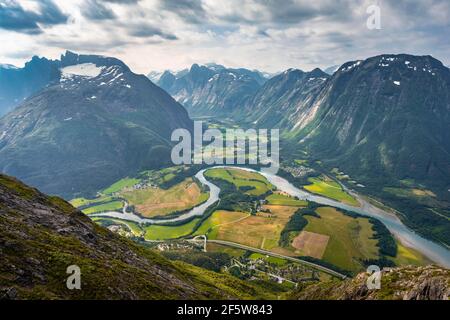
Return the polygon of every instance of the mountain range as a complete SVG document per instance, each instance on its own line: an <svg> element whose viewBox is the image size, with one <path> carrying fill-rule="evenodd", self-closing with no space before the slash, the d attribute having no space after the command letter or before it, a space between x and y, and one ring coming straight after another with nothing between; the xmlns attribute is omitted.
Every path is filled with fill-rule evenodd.
<svg viewBox="0 0 450 320"><path fill-rule="evenodd" d="M206 115L221 118L225 116L245 128L281 128L284 151L280 154L287 160L307 158L321 163L328 171L336 168L348 174L359 182L355 188L372 195L402 212L408 225L417 231L441 242L450 243L450 180L450 70L432 56L395 55L385 54L363 60L351 61L328 70L331 75L318 69L307 72L296 69L289 69L258 85L247 86L250 82L230 82L220 88L233 88L233 90L222 90L220 95L211 95L211 88L225 82L215 82L215 86L209 85L208 81L219 77L206 67L195 66L179 80L173 75L162 76L158 83L164 87L194 115ZM213 101L217 96L221 102L230 102L219 105ZM192 82L197 84L196 90L190 90ZM415 196L404 196L409 192Z"/></svg>
<svg viewBox="0 0 450 320"><path fill-rule="evenodd" d="M183 107L174 100L163 90L154 84L146 76L134 74L121 60L101 56L81 55L68 52L59 60L51 61L33 58L32 63L38 60L48 65L47 74L52 74L52 81L48 82L41 90L30 96L0 120L0 171L17 177L49 193L70 197L80 192L86 194L92 193L122 177L141 170L165 165L170 159L171 142L170 138L172 131L178 128L191 129L192 123Z"/></svg>
<svg viewBox="0 0 450 320"><path fill-rule="evenodd" d="M35 56L22 68L18 68L12 65L0 64L0 116L5 114L19 104L23 102L26 98L40 90L52 82L56 81L59 77L59 72L57 62Z"/></svg>
<svg viewBox="0 0 450 320"><path fill-rule="evenodd" d="M191 116L203 116L220 115L227 116L234 110L246 102L267 80L266 75L258 71L254 71L242 68L237 69L227 68L221 65L215 64L199 65L194 63L189 70L183 70L175 73L167 71L160 75L153 73L149 74L150 78L156 80L156 84L165 90L170 94L179 102L185 106Z"/></svg>
<svg viewBox="0 0 450 320"><path fill-rule="evenodd" d="M307 158L321 163L328 170L338 168L359 182L355 188L377 197L402 212L408 225L413 229L444 243L450 243L449 209L450 203L450 70L432 56L394 55L387 54L345 63L330 75L318 68L307 72L296 69L289 69L270 78L258 71L228 68L217 64L198 65L176 72L153 73L149 75L158 85L153 84L147 77L135 74L120 60L99 56L81 55L68 52L58 60L34 58L22 68L3 67L0 72L0 80L13 86L7 101L22 101L15 109L0 119L0 170L41 188L45 192L71 197L81 193L90 194L118 179L141 170L168 164L171 143L170 134L176 128L191 128L192 124L187 112L194 117L206 116L230 119L245 128L280 128L282 133L282 157L288 160ZM393 189L406 189L414 193L423 192L430 196L413 198L391 193Z"/></svg>

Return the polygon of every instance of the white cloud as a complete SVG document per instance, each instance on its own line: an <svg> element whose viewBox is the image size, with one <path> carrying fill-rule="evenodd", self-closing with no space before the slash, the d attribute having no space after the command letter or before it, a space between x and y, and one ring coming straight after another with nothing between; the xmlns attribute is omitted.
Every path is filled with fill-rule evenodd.
<svg viewBox="0 0 450 320"><path fill-rule="evenodd" d="M261 0L182 0L172 1L154 0L128 1L124 4L118 1L95 0L114 14L112 18L95 20L86 16L82 9L87 0L53 1L69 18L67 24L39 25L43 33L33 35L0 29L0 62L20 65L34 54L56 58L66 49L115 56L123 60L137 72L146 73L151 70L182 69L195 62L199 63L216 62L236 67L241 66L272 71L277 71L293 67L308 70L318 66L323 67L384 53L394 53L431 54L448 65L450 45L448 41L450 5L449 1L439 0L381 2L382 30L367 30L366 25L366 7L373 4L372 0L311 1L297 0L273 1ZM38 12L39 8L38 1L21 0L17 2L26 10Z"/></svg>

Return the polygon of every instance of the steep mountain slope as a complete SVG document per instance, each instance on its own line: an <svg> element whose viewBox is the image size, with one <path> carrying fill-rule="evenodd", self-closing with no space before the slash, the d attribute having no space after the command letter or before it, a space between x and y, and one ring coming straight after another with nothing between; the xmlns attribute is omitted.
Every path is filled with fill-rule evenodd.
<svg viewBox="0 0 450 320"><path fill-rule="evenodd" d="M234 119L242 119L259 127L266 128L280 128L287 129L302 120L305 108L307 108L315 98L320 89L329 76L319 69L315 69L309 72L304 72L297 69L289 69L267 81L252 97L247 100L244 107L236 109L233 115Z"/></svg>
<svg viewBox="0 0 450 320"><path fill-rule="evenodd" d="M163 165L170 160L170 135L175 128L191 128L192 124L184 108L173 100L169 95L144 76L135 74L122 62L113 58L77 55L69 52L59 62L60 80L55 84L49 86L27 100L0 120L0 171L16 176L48 193L70 197L77 193L90 193L120 178L139 170Z"/></svg>
<svg viewBox="0 0 450 320"><path fill-rule="evenodd" d="M297 121L289 134L295 142L290 150L306 151L311 159L321 160L326 169L337 167L365 186L362 191L383 200L384 203L400 211L404 223L427 237L450 245L450 175L450 70L444 67L441 62L429 56L393 55L381 55L364 60L346 63L325 83L312 104L302 109L302 118L309 121Z"/></svg>
<svg viewBox="0 0 450 320"><path fill-rule="evenodd" d="M342 282L335 281L313 285L299 290L292 297L301 300L448 300L450 297L450 271L435 266L415 267L410 267L412 266L383 270L381 274L381 286L379 290L369 290L366 285L368 277L368 273L362 273L353 279L346 280Z"/></svg>
<svg viewBox="0 0 450 320"><path fill-rule="evenodd" d="M228 115L234 110L242 106L249 97L253 95L266 80L261 73L244 69L232 69L214 64L210 64L205 66L201 66L194 64L188 72L183 71L176 74L173 74L167 71L161 75L157 84L167 91L179 102L185 106L191 115L211 116L212 115Z"/></svg>
<svg viewBox="0 0 450 320"><path fill-rule="evenodd" d="M27 62L23 68L16 68L9 65L0 65L0 117L11 110L29 96L45 87L50 83L59 80L59 72L57 64L55 61L48 60L44 58L33 57L31 61Z"/></svg>
<svg viewBox="0 0 450 320"><path fill-rule="evenodd" d="M329 163L345 169L351 168L353 173L363 177L382 175L393 176L399 179L409 178L421 181L433 186L450 188L450 124L450 70L446 68L437 60L429 56L420 57L405 55L383 55L360 61L346 63L336 72L317 97L321 107L316 109L306 110L306 116L313 120L306 124L295 123L300 128L301 146L306 146L319 158L326 159Z"/></svg>
<svg viewBox="0 0 450 320"><path fill-rule="evenodd" d="M174 263L149 250L115 234L95 224L86 216L58 197L48 197L13 178L0 174L0 299L156 299L177 299L273 298L269 293L251 284L245 283L231 276L219 274L182 263ZM79 266L81 273L81 290L70 290L66 288L67 268L72 265Z"/></svg>

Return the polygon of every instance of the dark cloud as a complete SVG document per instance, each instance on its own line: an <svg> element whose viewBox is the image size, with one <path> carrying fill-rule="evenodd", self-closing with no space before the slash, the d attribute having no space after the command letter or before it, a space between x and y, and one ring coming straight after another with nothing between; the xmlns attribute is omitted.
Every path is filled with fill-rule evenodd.
<svg viewBox="0 0 450 320"><path fill-rule="evenodd" d="M166 40L177 40L177 37L174 35L163 31L159 28L151 25L145 24L141 24L139 25L135 25L130 27L129 32L130 35L137 37L145 38L149 38L157 36Z"/></svg>
<svg viewBox="0 0 450 320"><path fill-rule="evenodd" d="M81 13L87 18L91 20L107 20L114 19L117 17L116 16L112 9L109 8L104 5L96 0L86 0L86 2L82 5L81 9Z"/></svg>
<svg viewBox="0 0 450 320"><path fill-rule="evenodd" d="M168 11L177 14L179 17L187 22L197 24L204 23L207 18L205 10L203 9L201 0L160 0L160 9Z"/></svg>
<svg viewBox="0 0 450 320"><path fill-rule="evenodd" d="M53 25L65 23L67 22L68 18L51 0L43 0L39 2L40 9L40 13L25 10L22 6L15 1L0 2L0 28L28 34L39 34L43 32L38 24L47 25Z"/></svg>

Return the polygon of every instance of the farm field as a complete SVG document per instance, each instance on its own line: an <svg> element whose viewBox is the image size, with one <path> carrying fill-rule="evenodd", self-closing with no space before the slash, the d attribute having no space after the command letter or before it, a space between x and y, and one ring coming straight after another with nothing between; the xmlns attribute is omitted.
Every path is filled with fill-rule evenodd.
<svg viewBox="0 0 450 320"><path fill-rule="evenodd" d="M251 187L252 189L244 192L244 193L257 196L265 193L271 190L274 190L275 188L267 179L259 174L254 172L249 172L244 170L234 169L216 168L205 171L205 176L208 178L213 178L222 179L229 182L234 184L238 189L241 187Z"/></svg>
<svg viewBox="0 0 450 320"><path fill-rule="evenodd" d="M125 188L134 186L136 184L140 182L142 180L135 178L129 178L127 177L116 182L109 187L100 192L103 194L109 195L120 191Z"/></svg>
<svg viewBox="0 0 450 320"><path fill-rule="evenodd" d="M274 193L265 198L266 199L270 205L292 206L305 206L307 205L307 201L303 200L298 200L292 197L285 195L277 193Z"/></svg>
<svg viewBox="0 0 450 320"><path fill-rule="evenodd" d="M414 249L403 246L398 240L397 243L397 255L395 258L391 258L391 260L395 262L398 265L416 265L420 266L432 264L432 262L426 257L420 253L415 250Z"/></svg>
<svg viewBox="0 0 450 320"><path fill-rule="evenodd" d="M354 218L347 216L333 208L329 207L321 207L316 210L321 218L306 216L308 223L304 229L306 231L323 235L330 237L322 259L339 267L351 271L360 271L363 267L356 259L377 259L379 250L377 246L378 240L372 238L374 234L371 223L365 218Z"/></svg>
<svg viewBox="0 0 450 320"><path fill-rule="evenodd" d="M158 240L173 239L188 235L192 232L199 219L197 218L185 224L177 226L168 226L152 225L144 227L145 233L144 239L148 240Z"/></svg>
<svg viewBox="0 0 450 320"><path fill-rule="evenodd" d="M313 257L321 260L325 251L330 237L328 235L324 235L316 233L305 231L301 231L299 235L293 239L292 243L292 247L293 247L300 252L307 256Z"/></svg>
<svg viewBox="0 0 450 320"><path fill-rule="evenodd" d="M123 207L123 202L119 200L116 200L111 202L103 204L92 206L82 210L83 213L88 214L98 213L108 211L121 211Z"/></svg>
<svg viewBox="0 0 450 320"><path fill-rule="evenodd" d="M360 206L357 200L343 190L341 186L336 182L330 179L325 177L319 178L309 178L308 181L312 183L303 187L307 191L321 195L353 206Z"/></svg>
<svg viewBox="0 0 450 320"><path fill-rule="evenodd" d="M258 259L262 259L270 263L282 266L287 264L287 261L283 259L276 257L268 256L258 253L252 253L249 257L250 259L254 259L254 260Z"/></svg>
<svg viewBox="0 0 450 320"><path fill-rule="evenodd" d="M133 234L135 236L140 236L143 234L143 230L138 224L134 222L117 219L109 218L105 218L95 217L94 216L93 221L98 223L101 224L104 222L109 223L107 222L111 222L115 224L119 224L126 225Z"/></svg>
<svg viewBox="0 0 450 320"><path fill-rule="evenodd" d="M206 219L195 233L195 235L207 235L211 239L217 239L217 234L218 228L226 224L232 224L247 218L250 217L250 214L241 212L233 212L220 210L215 212L207 219Z"/></svg>
<svg viewBox="0 0 450 320"><path fill-rule="evenodd" d="M283 253L289 255L294 255L291 251L278 247L278 243L281 232L291 216L297 209L296 207L286 206L278 206L268 205L264 208L271 210L271 216L267 216L251 215L244 219L239 219L243 217L242 213L234 212L229 212L228 222L233 220L236 222L219 225L211 234L208 234L208 238L222 240L229 241L267 250L272 250L279 253ZM204 224L210 226L213 222L206 220ZM208 229L202 225L200 228Z"/></svg>
<svg viewBox="0 0 450 320"><path fill-rule="evenodd" d="M128 201L130 205L134 205L137 211L140 214L145 217L152 217L189 209L207 200L209 195L201 190L197 183L191 178L187 178L182 182L168 189L167 190L155 187L123 192L121 195L123 197Z"/></svg>
<svg viewBox="0 0 450 320"><path fill-rule="evenodd" d="M113 197L107 196L103 196L94 199L80 198L76 198L70 201L69 201L73 206L78 208L84 206L89 206L94 205L100 203L104 203L113 201Z"/></svg>

